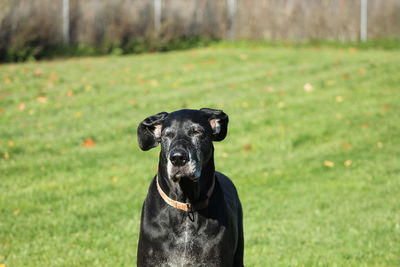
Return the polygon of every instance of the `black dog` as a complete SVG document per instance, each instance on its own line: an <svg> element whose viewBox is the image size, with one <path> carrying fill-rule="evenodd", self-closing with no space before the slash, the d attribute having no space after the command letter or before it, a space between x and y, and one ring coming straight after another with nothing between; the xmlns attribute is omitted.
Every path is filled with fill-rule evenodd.
<svg viewBox="0 0 400 267"><path fill-rule="evenodd" d="M243 266L243 253L244 247L241 204L233 183L224 175L215 171L213 154L214 150L212 141L220 141L224 139L227 133L228 117L225 113L219 110L205 108L198 110L180 110L169 114L164 112L148 117L138 125L138 142L142 150L149 150L161 143L161 148L158 173L152 181L142 209L141 224L137 258L137 266Z"/></svg>

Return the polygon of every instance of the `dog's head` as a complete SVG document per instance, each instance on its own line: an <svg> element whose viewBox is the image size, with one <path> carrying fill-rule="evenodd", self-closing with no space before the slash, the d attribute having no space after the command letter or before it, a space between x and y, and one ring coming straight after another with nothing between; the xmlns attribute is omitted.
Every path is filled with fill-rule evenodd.
<svg viewBox="0 0 400 267"><path fill-rule="evenodd" d="M186 177L197 183L201 175L203 165L209 160L213 152L212 141L222 141L227 135L228 117L223 111L206 108L198 110L192 110L186 109L177 111L170 113L162 112L147 118L140 123L138 127L138 140L140 148L145 151L157 146L161 142L161 149L160 158L167 166L168 177L175 182L179 182L181 178Z"/></svg>

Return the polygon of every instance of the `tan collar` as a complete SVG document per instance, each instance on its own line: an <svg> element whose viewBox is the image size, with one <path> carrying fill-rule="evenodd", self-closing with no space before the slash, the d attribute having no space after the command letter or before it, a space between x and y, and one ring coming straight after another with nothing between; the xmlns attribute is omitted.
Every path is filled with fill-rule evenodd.
<svg viewBox="0 0 400 267"><path fill-rule="evenodd" d="M193 205L189 203L185 203L174 200L170 198L164 193L159 184L158 179L158 174L156 177L156 181L157 189L160 195L166 203L173 207L187 212L191 212L202 209L208 206L209 200L214 189L215 185L215 181L216 177L214 176L212 184L208 192L207 193L207 198L204 200L200 202Z"/></svg>

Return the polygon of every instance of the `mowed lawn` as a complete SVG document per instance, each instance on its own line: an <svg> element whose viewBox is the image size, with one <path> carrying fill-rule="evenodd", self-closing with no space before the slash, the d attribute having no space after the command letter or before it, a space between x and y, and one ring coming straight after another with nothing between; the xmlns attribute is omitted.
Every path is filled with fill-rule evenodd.
<svg viewBox="0 0 400 267"><path fill-rule="evenodd" d="M159 147L144 153L138 149L136 131L138 123L147 116L163 111L171 112L178 109L210 107L223 109L230 117L228 137L215 145L216 168L231 177L238 190L244 210L245 246L245 266L400 266L400 51L367 50L324 48L276 48L256 46L227 47L223 44L187 51L114 57L82 58L33 63L0 65L0 265L13 266L135 266L141 207L157 165Z"/></svg>

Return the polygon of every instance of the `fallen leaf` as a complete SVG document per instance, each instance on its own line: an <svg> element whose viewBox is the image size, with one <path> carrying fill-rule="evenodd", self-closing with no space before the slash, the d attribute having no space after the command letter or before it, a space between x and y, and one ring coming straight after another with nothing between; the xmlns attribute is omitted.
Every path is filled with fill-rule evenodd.
<svg viewBox="0 0 400 267"><path fill-rule="evenodd" d="M12 81L9 77L5 77L4 79L4 83L7 84L11 84L12 82Z"/></svg>
<svg viewBox="0 0 400 267"><path fill-rule="evenodd" d="M342 114L338 113L335 115L337 119L341 119L343 117Z"/></svg>
<svg viewBox="0 0 400 267"><path fill-rule="evenodd" d="M343 101L343 97L341 96L336 96L336 102L342 102Z"/></svg>
<svg viewBox="0 0 400 267"><path fill-rule="evenodd" d="M50 75L50 80L54 82L55 81L58 79L58 74L56 72L52 72Z"/></svg>
<svg viewBox="0 0 400 267"><path fill-rule="evenodd" d="M282 108L285 107L285 103L283 102L278 102L277 105L278 108Z"/></svg>
<svg viewBox="0 0 400 267"><path fill-rule="evenodd" d="M118 178L116 177L112 177L111 181L114 183L118 182Z"/></svg>
<svg viewBox="0 0 400 267"><path fill-rule="evenodd" d="M40 103L46 103L48 99L47 98L43 96L39 96L38 98L37 96L37 101Z"/></svg>
<svg viewBox="0 0 400 267"><path fill-rule="evenodd" d="M376 142L378 143L376 144L378 148L382 148L384 146L383 142L379 141L380 142Z"/></svg>
<svg viewBox="0 0 400 267"><path fill-rule="evenodd" d="M336 81L332 80L329 80L325 81L325 84L328 86L332 86L336 84Z"/></svg>
<svg viewBox="0 0 400 267"><path fill-rule="evenodd" d="M363 122L365 123L362 123L361 127L365 129L366 129L370 126L369 125L367 122Z"/></svg>
<svg viewBox="0 0 400 267"><path fill-rule="evenodd" d="M3 155L4 159L9 159L10 157L9 153L7 152L6 151Z"/></svg>
<svg viewBox="0 0 400 267"><path fill-rule="evenodd" d="M211 58L207 60L207 63L211 65L215 64L216 63L216 59L215 58Z"/></svg>
<svg viewBox="0 0 400 267"><path fill-rule="evenodd" d="M343 142L342 147L346 149L351 149L352 147L352 145L348 143L344 143Z"/></svg>
<svg viewBox="0 0 400 267"><path fill-rule="evenodd" d="M269 86L265 88L265 91L269 93L275 92L274 91L275 89L271 86Z"/></svg>
<svg viewBox="0 0 400 267"><path fill-rule="evenodd" d="M153 80L150 81L150 85L154 87L158 86L158 81L153 79Z"/></svg>
<svg viewBox="0 0 400 267"><path fill-rule="evenodd" d="M185 64L183 70L186 72L191 70L196 66L192 63L187 63L189 64ZM201 64L202 65L204 65L203 61Z"/></svg>
<svg viewBox="0 0 400 267"><path fill-rule="evenodd" d="M226 152L222 152L221 155L221 157L226 158L230 157L228 156L230 155Z"/></svg>
<svg viewBox="0 0 400 267"><path fill-rule="evenodd" d="M244 151L250 151L252 148L251 144L245 144L243 147Z"/></svg>
<svg viewBox="0 0 400 267"><path fill-rule="evenodd" d="M347 80L350 78L350 74L346 73L342 75L342 79Z"/></svg>
<svg viewBox="0 0 400 267"><path fill-rule="evenodd" d="M248 59L248 56L245 54L241 54L240 57L241 61L242 59L243 61Z"/></svg>
<svg viewBox="0 0 400 267"><path fill-rule="evenodd" d="M86 139L85 139L83 143L81 145L84 147L93 147L97 144L95 142L92 138L88 138Z"/></svg>
<svg viewBox="0 0 400 267"><path fill-rule="evenodd" d="M133 98L129 100L129 104L134 105L136 105L138 103L136 99L134 98Z"/></svg>
<svg viewBox="0 0 400 267"><path fill-rule="evenodd" d="M357 71L361 74L365 74L366 72L367 71L363 68L361 68Z"/></svg>
<svg viewBox="0 0 400 267"><path fill-rule="evenodd" d="M81 117L83 113L81 112L76 112L74 115L74 117L79 118Z"/></svg>
<svg viewBox="0 0 400 267"><path fill-rule="evenodd" d="M15 210L13 213L14 216L16 216L20 214L20 210Z"/></svg>
<svg viewBox="0 0 400 267"><path fill-rule="evenodd" d="M347 167L351 166L352 165L352 161L351 160L347 160L344 162L344 166Z"/></svg>
<svg viewBox="0 0 400 267"><path fill-rule="evenodd" d="M73 95L73 91L72 90L68 90L66 94L68 98L69 97L72 97Z"/></svg>
<svg viewBox="0 0 400 267"><path fill-rule="evenodd" d="M91 91L93 88L93 86L89 85L85 85L84 90L87 91Z"/></svg>
<svg viewBox="0 0 400 267"><path fill-rule="evenodd" d="M330 168L333 168L334 166L334 162L326 160L324 161L324 165Z"/></svg>
<svg viewBox="0 0 400 267"><path fill-rule="evenodd" d="M37 76L41 76L42 74L42 70L39 68L38 68L34 70L34 75Z"/></svg>
<svg viewBox="0 0 400 267"><path fill-rule="evenodd" d="M24 111L26 107L26 104L24 103L20 103L18 107L18 108L20 111Z"/></svg>
<svg viewBox="0 0 400 267"><path fill-rule="evenodd" d="M304 87L304 91L309 92L313 91L314 89L313 85L309 83L305 83L307 84L304 84L303 89Z"/></svg>

